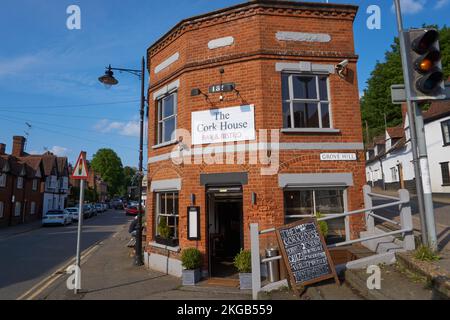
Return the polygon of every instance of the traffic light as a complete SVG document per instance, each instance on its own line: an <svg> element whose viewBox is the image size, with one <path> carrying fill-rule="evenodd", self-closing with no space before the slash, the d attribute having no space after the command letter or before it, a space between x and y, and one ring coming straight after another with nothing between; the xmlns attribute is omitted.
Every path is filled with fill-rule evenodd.
<svg viewBox="0 0 450 320"><path fill-rule="evenodd" d="M442 68L440 47L439 46L439 34L437 30L433 29L413 29L405 32L406 47L408 58L408 66L410 73L410 86L411 98L413 101L434 100L445 99L444 74Z"/></svg>

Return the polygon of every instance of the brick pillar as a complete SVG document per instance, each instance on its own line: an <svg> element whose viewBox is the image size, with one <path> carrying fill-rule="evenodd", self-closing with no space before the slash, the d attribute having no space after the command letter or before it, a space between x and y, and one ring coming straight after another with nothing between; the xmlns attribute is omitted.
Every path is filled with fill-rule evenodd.
<svg viewBox="0 0 450 320"><path fill-rule="evenodd" d="M0 143L0 155L4 155L6 152L6 145L2 143Z"/></svg>

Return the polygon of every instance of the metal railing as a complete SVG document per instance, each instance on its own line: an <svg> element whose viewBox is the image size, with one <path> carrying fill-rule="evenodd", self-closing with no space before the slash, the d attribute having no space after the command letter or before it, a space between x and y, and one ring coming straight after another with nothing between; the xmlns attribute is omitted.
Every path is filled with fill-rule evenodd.
<svg viewBox="0 0 450 320"><path fill-rule="evenodd" d="M415 250L415 245L413 231L413 227L410 203L410 196L408 190L399 190L399 197L394 197L372 193L371 187L367 185L363 187L365 207L366 208L340 214L330 215L317 219L319 221L326 221L345 218L349 217L353 215L365 214L365 218L366 230L373 235L350 240L347 236L346 241L326 246L329 248L335 248L382 238L390 236L403 235L402 245L404 250ZM257 301L258 293L266 289L273 288L286 284L286 279L262 288L261 285L261 264L282 259L281 255L275 257L260 259L260 236L275 232L277 228L272 228L260 231L258 222L250 225L251 249L252 275L252 287L253 299ZM382 209L399 206L400 222L395 221L381 216L374 213L375 210ZM375 218L401 227L400 230L389 232L381 232L375 226ZM374 206L371 198L376 197L395 201L390 203ZM345 223L346 235L350 235L349 224ZM304 217L315 217L313 216L301 216Z"/></svg>

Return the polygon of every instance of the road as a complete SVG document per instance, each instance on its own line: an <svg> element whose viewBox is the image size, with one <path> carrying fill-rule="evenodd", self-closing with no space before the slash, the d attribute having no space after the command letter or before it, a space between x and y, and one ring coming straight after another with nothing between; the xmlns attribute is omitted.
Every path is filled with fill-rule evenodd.
<svg viewBox="0 0 450 320"><path fill-rule="evenodd" d="M442 248L446 247L450 247L450 204L446 204L438 202L434 202L434 208L436 228L439 246ZM417 198L413 197L411 201L411 208L413 216L413 224L416 231L420 231L421 227L420 221L420 217L418 207ZM398 220L399 215L399 211L398 207L390 207L379 210L376 210L374 213L390 219ZM375 206L387 203L392 201L375 198L373 201L373 205Z"/></svg>
<svg viewBox="0 0 450 320"><path fill-rule="evenodd" d="M0 269L0 300L9 300L16 299L45 278L60 270L75 256L76 250L77 224L64 227L44 227L20 234L8 236L2 236L2 230L0 230L0 254L1 258ZM125 216L124 211L110 210L85 221L82 239L82 250L85 250L100 241L107 239L117 232L124 224L128 224L131 218Z"/></svg>

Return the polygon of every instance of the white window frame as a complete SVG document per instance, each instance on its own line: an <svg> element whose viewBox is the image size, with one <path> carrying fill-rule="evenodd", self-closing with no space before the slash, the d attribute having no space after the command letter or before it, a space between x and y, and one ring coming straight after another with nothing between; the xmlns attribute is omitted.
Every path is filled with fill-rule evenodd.
<svg viewBox="0 0 450 320"><path fill-rule="evenodd" d="M4 203L2 202L0 202L0 219L3 218L4 218Z"/></svg>
<svg viewBox="0 0 450 320"><path fill-rule="evenodd" d="M397 169L397 167L393 167L389 170L391 170L391 174L392 182L398 182L399 178L398 180Z"/></svg>
<svg viewBox="0 0 450 320"><path fill-rule="evenodd" d="M441 123L442 132L443 138L443 145L445 146L449 146L450 144L450 119L447 120L442 122ZM447 134L448 136L448 142L447 139Z"/></svg>
<svg viewBox="0 0 450 320"><path fill-rule="evenodd" d="M36 202L31 202L30 207L30 215L35 215L36 213Z"/></svg>
<svg viewBox="0 0 450 320"><path fill-rule="evenodd" d="M156 225L155 230L155 236L159 236L159 233L158 228L161 217L167 218L166 219L167 222L168 222L169 218L173 217L174 219L175 224L171 227L168 223L167 224L170 227L174 229L174 238L172 239L179 239L179 209L180 211L179 204L179 191L157 191L159 192L155 192L156 198L156 203L155 210L156 208L155 217L155 221ZM161 196L163 194L173 194L173 195L177 194L178 208L178 212L170 214L171 213L167 213L167 196L166 198L166 202L165 206L166 210L165 214L160 212L161 204L160 206ZM173 207L175 208L175 201ZM176 200L174 196L174 201Z"/></svg>
<svg viewBox="0 0 450 320"><path fill-rule="evenodd" d="M14 216L16 217L20 217L21 215L22 205L21 207L21 202L17 201L16 203L15 201L14 210Z"/></svg>
<svg viewBox="0 0 450 320"><path fill-rule="evenodd" d="M0 187L6 187L6 182L7 178L6 173L0 173Z"/></svg>
<svg viewBox="0 0 450 320"><path fill-rule="evenodd" d="M290 103L290 112L291 122L289 127L284 127L284 118L283 121L283 129L323 129L325 130L334 128L333 122L332 111L331 96L330 83L330 79L329 74L315 73L282 72L281 77L288 76L289 96L289 100L282 100L282 103ZM319 127L295 127L294 110L294 103L299 103L312 104L316 103L318 107ZM316 91L317 99L295 99L294 94L293 77L295 76L315 78ZM325 76L327 84L327 100L322 100L320 95L320 91L319 78ZM328 127L324 127L323 124L321 103L328 104L329 124L331 125Z"/></svg>
<svg viewBox="0 0 450 320"><path fill-rule="evenodd" d="M32 189L33 191L37 191L38 187L38 179L33 179L32 185Z"/></svg>
<svg viewBox="0 0 450 320"><path fill-rule="evenodd" d="M177 120L178 108L178 91L174 91L158 98L157 103L157 133L156 141L157 145L160 145L172 142L174 140L169 137L168 138L164 137L164 131L165 133L164 126L166 121L174 119L175 123L174 129L177 130L178 118ZM172 115L164 118L162 113L163 109L163 104L164 100L171 96L173 94L174 106L174 111Z"/></svg>
<svg viewBox="0 0 450 320"><path fill-rule="evenodd" d="M20 177L20 175L17 179L17 183L16 185L17 189L23 189L23 185L24 181L23 177Z"/></svg>

